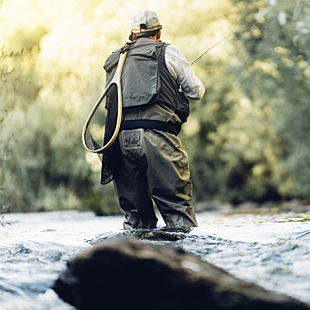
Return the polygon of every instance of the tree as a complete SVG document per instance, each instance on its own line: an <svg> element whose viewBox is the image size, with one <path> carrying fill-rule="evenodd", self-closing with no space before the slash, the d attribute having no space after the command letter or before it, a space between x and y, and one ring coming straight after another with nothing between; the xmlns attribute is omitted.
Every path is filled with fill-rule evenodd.
<svg viewBox="0 0 310 310"><path fill-rule="evenodd" d="M261 108L270 108L272 112L270 129L277 134L278 149L276 166L272 176L278 185L279 194L289 197L309 197L310 168L310 139L308 134L310 127L308 116L310 112L309 100L310 90L310 53L309 48L310 40L309 17L310 9L308 1L300 0L298 1L233 1L237 9L235 23L239 24L236 36L236 41L240 50L239 59L238 76L244 91L251 100L260 103Z"/></svg>

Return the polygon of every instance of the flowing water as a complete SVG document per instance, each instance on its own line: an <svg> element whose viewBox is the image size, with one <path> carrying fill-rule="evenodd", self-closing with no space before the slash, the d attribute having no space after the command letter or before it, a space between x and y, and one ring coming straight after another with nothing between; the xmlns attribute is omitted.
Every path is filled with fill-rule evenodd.
<svg viewBox="0 0 310 310"><path fill-rule="evenodd" d="M239 278L254 282L268 289L284 293L310 304L310 214L293 213L269 214L258 215L252 214L237 214L225 216L215 212L198 214L199 227L187 234L185 239L177 241L163 241L162 243L183 248L187 251L200 255L202 259L223 268ZM0 228L0 310L51 310L69 310L74 308L60 300L50 288L60 272L65 268L66 261L80 251L91 246L90 242L98 239L111 238L121 233L122 217L118 216L110 217L97 217L90 213L71 212L64 212L21 214L11 214L5 215L4 220L12 223Z"/></svg>

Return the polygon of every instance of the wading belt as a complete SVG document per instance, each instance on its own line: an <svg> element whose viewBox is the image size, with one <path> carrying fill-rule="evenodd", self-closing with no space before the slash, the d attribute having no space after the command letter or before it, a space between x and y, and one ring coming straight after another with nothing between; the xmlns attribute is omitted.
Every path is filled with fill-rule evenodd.
<svg viewBox="0 0 310 310"><path fill-rule="evenodd" d="M147 129L154 129L162 131L171 133L175 135L176 135L180 132L181 126L179 125L175 125L169 122L165 122L156 120L128 120L126 121L122 121L121 125L120 130L126 130L142 128Z"/></svg>

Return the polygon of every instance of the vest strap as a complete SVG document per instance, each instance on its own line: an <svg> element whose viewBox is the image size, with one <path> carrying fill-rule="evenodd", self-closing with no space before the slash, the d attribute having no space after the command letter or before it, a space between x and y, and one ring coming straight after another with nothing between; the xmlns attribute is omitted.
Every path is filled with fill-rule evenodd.
<svg viewBox="0 0 310 310"><path fill-rule="evenodd" d="M171 133L175 135L176 135L180 132L181 126L175 125L169 122L165 122L156 120L129 120L125 121L122 121L121 125L120 130L126 130L142 128L147 129L154 129L162 131Z"/></svg>

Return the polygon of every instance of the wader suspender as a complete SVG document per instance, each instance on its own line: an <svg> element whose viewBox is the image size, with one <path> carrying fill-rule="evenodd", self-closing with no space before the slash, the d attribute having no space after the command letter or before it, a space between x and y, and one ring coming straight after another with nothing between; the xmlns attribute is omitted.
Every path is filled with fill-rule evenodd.
<svg viewBox="0 0 310 310"><path fill-rule="evenodd" d="M93 153L101 153L105 150L110 147L115 140L118 134L120 128L122 116L122 104L121 81L121 77L122 71L125 61L127 54L126 49L125 52L120 54L120 55L116 71L113 78L100 97L91 111L84 125L82 133L82 139L83 145L85 149ZM118 97L118 106L117 119L115 129L112 136L108 142L100 148L96 149L92 149L88 147L86 140L86 134L88 126L95 112L113 84L117 85Z"/></svg>

